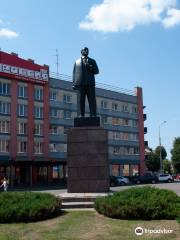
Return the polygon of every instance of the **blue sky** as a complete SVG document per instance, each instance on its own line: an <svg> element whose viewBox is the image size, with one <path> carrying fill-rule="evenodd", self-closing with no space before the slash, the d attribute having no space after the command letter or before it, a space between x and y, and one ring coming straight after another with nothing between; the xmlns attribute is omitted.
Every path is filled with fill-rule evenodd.
<svg viewBox="0 0 180 240"><path fill-rule="evenodd" d="M59 73L71 75L74 62L74 60L80 56L80 49L85 46L89 47L91 57L96 59L101 73L97 76L96 81L132 90L135 86L140 86L143 88L145 111L147 114L147 120L144 125L148 127L148 133L145 137L149 142L150 147L155 148L158 144L158 126L165 120L168 122L161 127L162 143L169 153L174 138L180 136L180 43L180 2L175 0L75 0L22 0L4 1L0 0L0 46L3 51L12 52L17 52L21 57L34 59L37 63L50 65L51 71L56 71L55 49L59 50Z"/></svg>

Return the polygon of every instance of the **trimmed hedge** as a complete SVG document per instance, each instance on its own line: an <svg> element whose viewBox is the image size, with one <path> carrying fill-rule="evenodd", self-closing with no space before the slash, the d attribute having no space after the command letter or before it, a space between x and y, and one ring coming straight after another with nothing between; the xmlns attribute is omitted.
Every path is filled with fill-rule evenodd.
<svg viewBox="0 0 180 240"><path fill-rule="evenodd" d="M96 199L95 204L95 208L99 213L112 218L125 219L139 219L143 220L162 219L174 219L180 216L180 197L173 192L169 190L160 189L152 187L147 186L145 187L136 187L128 189L118 192L106 197L101 197Z"/></svg>
<svg viewBox="0 0 180 240"><path fill-rule="evenodd" d="M61 200L58 198L50 194L45 193L31 192L2 192L4 193L0 193L0 223L19 222L29 222L42 220L50 218L54 216L58 215L59 212L61 207Z"/></svg>

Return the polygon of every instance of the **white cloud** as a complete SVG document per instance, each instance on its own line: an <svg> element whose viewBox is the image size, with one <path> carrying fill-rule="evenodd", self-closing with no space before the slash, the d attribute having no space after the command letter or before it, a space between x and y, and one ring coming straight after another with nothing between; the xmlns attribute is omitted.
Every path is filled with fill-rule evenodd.
<svg viewBox="0 0 180 240"><path fill-rule="evenodd" d="M0 24L4 23L3 22L0 18Z"/></svg>
<svg viewBox="0 0 180 240"><path fill-rule="evenodd" d="M158 22L162 23L166 27L172 27L180 22L179 18L180 10L176 9L177 5L177 0L105 0L100 4L94 5L90 8L89 12L85 18L85 20L80 23L79 26L82 29L97 31L104 32L108 32L129 31L133 29L138 25L142 25L147 24Z"/></svg>
<svg viewBox="0 0 180 240"><path fill-rule="evenodd" d="M2 28L1 30L0 28L0 38L7 38L11 39L12 38L16 38L20 35L16 32L6 28Z"/></svg>
<svg viewBox="0 0 180 240"><path fill-rule="evenodd" d="M165 28L175 27L173 26L180 24L180 10L176 9L169 9L167 13L167 17L163 20L163 24Z"/></svg>

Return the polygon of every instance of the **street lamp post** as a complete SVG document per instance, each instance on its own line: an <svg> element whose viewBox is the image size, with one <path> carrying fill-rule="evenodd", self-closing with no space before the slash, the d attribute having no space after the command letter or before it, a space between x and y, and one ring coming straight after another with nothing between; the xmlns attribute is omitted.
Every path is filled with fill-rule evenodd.
<svg viewBox="0 0 180 240"><path fill-rule="evenodd" d="M163 171L163 167L162 158L161 145L161 134L160 130L162 129L160 129L162 125L166 123L168 121L163 121L159 126L159 140L160 154L159 152L160 156L159 154L160 160L160 173L164 172Z"/></svg>

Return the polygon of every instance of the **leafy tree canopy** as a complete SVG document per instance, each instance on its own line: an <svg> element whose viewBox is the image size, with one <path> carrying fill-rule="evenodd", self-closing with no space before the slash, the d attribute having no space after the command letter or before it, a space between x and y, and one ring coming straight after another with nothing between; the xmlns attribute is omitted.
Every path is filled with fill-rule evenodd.
<svg viewBox="0 0 180 240"><path fill-rule="evenodd" d="M180 137L176 137L178 138L175 138L173 143L173 147L171 151L172 157L172 161L174 168L174 169L176 173L180 173Z"/></svg>
<svg viewBox="0 0 180 240"><path fill-rule="evenodd" d="M161 150L161 155L163 161L167 156L167 153L165 148L163 146L159 147L161 146L157 146L155 150L155 153L158 154L156 155L160 157L160 148Z"/></svg>

